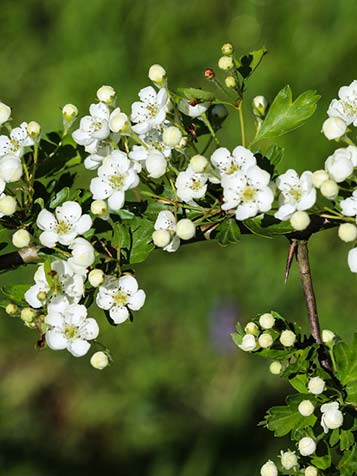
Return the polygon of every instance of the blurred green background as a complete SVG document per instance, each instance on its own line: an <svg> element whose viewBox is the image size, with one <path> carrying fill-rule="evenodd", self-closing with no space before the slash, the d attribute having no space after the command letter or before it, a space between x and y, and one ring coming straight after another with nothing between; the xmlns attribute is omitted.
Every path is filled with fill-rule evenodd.
<svg viewBox="0 0 357 476"><path fill-rule="evenodd" d="M236 246L220 248L211 242L182 248L172 256L158 251L136 269L141 286L148 292L146 305L133 322L114 328L102 320L102 339L113 351L115 365L99 373L90 367L87 358L75 359L65 352L34 351L34 335L19 322L4 315L0 322L0 474L8 476L40 476L116 474L126 476L257 476L261 464L284 447L284 441L274 441L271 433L257 425L270 404L282 402L287 388L267 371L268 364L235 349L228 338L237 319L246 322L254 314L274 309L305 326L305 309L295 267L286 286L282 282L288 242L248 237ZM222 43L230 40L241 53L265 45L270 52L249 86L248 98L260 93L271 98L286 84L291 84L295 94L305 89L316 88L323 96L314 120L279 142L287 148L283 168L319 168L334 146L319 134L328 104L340 85L348 84L357 77L355 18L357 9L355 0L245 0L239 1L217 0L147 0L143 1L117 0L1 0L0 92L2 101L14 107L15 121L38 120L46 130L60 127L60 107L73 101L84 115L100 84L111 84L117 89L121 106L127 111L139 88L148 85L147 71L152 62L165 65L172 86L207 86L202 76L203 68L216 65ZM312 263L322 324L347 338L355 328L355 281L346 264L348 247L337 240L335 230L313 238L311 245ZM230 147L239 144L238 124L232 116L221 139ZM24 270L0 277L2 281L24 281Z"/></svg>

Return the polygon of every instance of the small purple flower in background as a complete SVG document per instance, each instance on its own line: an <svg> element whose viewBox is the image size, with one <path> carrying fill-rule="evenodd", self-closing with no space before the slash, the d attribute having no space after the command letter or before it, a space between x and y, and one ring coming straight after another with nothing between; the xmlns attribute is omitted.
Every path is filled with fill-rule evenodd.
<svg viewBox="0 0 357 476"><path fill-rule="evenodd" d="M228 299L217 302L213 307L210 314L210 338L214 349L219 353L223 354L232 352L235 347L230 334L234 331L237 320L239 316L239 310L238 305L230 300Z"/></svg>

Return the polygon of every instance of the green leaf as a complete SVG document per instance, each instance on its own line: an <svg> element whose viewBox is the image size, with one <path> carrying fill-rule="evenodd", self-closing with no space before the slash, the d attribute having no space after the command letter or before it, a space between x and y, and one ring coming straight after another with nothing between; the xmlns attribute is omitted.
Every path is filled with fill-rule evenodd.
<svg viewBox="0 0 357 476"><path fill-rule="evenodd" d="M265 420L266 425L269 430L273 431L276 437L281 437L286 435L292 431L308 427L312 427L315 423L317 419L316 416L312 415L308 417L304 417L298 412L297 407L302 399L302 395L297 398L288 399L288 406L279 406L273 407L269 410Z"/></svg>
<svg viewBox="0 0 357 476"><path fill-rule="evenodd" d="M312 456L311 461L313 465L322 470L324 470L330 467L331 465L331 455L329 446L325 443L324 445L326 449L326 454L319 456L316 455Z"/></svg>
<svg viewBox="0 0 357 476"><path fill-rule="evenodd" d="M299 127L308 119L312 116L316 109L316 104L320 97L315 91L310 90L303 93L293 102L292 93L290 86L286 86L277 94L254 140L254 143L261 140L281 136Z"/></svg>
<svg viewBox="0 0 357 476"><path fill-rule="evenodd" d="M226 246L230 244L239 242L240 238L240 230L236 221L233 217L226 219L217 227L216 232L214 237L218 242L221 246Z"/></svg>
<svg viewBox="0 0 357 476"><path fill-rule="evenodd" d="M357 472L357 445L355 444L351 450L346 451L340 460L337 466L339 468L340 472L340 476L351 476Z"/></svg>
<svg viewBox="0 0 357 476"><path fill-rule="evenodd" d="M152 242L152 234L154 230L154 226L152 222L148 220L136 217L130 221L130 230L131 244L129 259L130 264L140 263L146 259L153 250L154 246Z"/></svg>
<svg viewBox="0 0 357 476"><path fill-rule="evenodd" d="M290 233L294 230L291 226L289 221L280 221L269 215L264 215L264 217L255 218L244 220L243 224L250 231L255 235L267 238L271 238L276 235L285 235Z"/></svg>
<svg viewBox="0 0 357 476"><path fill-rule="evenodd" d="M215 95L211 92L206 90L195 88L178 88L177 90L179 94L180 95L187 99L191 101L196 100L203 101L207 101L209 102L214 100L215 99Z"/></svg>
<svg viewBox="0 0 357 476"><path fill-rule="evenodd" d="M50 201L49 206L53 209L60 205L64 202L69 199L70 195L70 191L69 187L64 187L63 189L56 193L55 197Z"/></svg>
<svg viewBox="0 0 357 476"><path fill-rule="evenodd" d="M239 65L238 66L238 71L245 79L249 77L257 68L261 62L267 51L264 47L263 49L255 50L247 54L240 57L238 61Z"/></svg>
<svg viewBox="0 0 357 476"><path fill-rule="evenodd" d="M306 374L298 374L294 377L289 379L290 384L299 392L302 393L307 393L307 388L308 378Z"/></svg>
<svg viewBox="0 0 357 476"><path fill-rule="evenodd" d="M341 341L336 345L333 350L336 363L336 377L340 380L341 384L345 386L347 394L347 401L350 403L357 404L357 334L355 334L351 346Z"/></svg>
<svg viewBox="0 0 357 476"><path fill-rule="evenodd" d="M268 150L266 154L266 157L271 164L275 167L279 164L282 159L284 155L284 148L281 147L277 145L272 145Z"/></svg>
<svg viewBox="0 0 357 476"><path fill-rule="evenodd" d="M15 284L17 285L13 285L3 286L1 289L1 293L4 297L8 299L8 300L5 306L4 305L5 300L3 299L2 298L0 302L2 307L6 307L6 305L10 302L14 303L18 305L25 305L27 304L24 298L24 293L28 290L30 286L27 284Z"/></svg>
<svg viewBox="0 0 357 476"><path fill-rule="evenodd" d="M231 336L233 341L237 346L241 345L243 339L242 335L241 335L237 333L231 333Z"/></svg>
<svg viewBox="0 0 357 476"><path fill-rule="evenodd" d="M329 439L329 443L331 447L335 446L336 444L340 439L340 430L338 429L336 429L332 431Z"/></svg>
<svg viewBox="0 0 357 476"><path fill-rule="evenodd" d="M340 443L340 449L343 451L348 450L354 443L354 436L351 430L341 430Z"/></svg>
<svg viewBox="0 0 357 476"><path fill-rule="evenodd" d="M47 176L54 174L66 166L73 165L81 160L77 160L77 151L72 145L68 144L61 146L54 146L50 143L50 148L47 152L47 156L39 164L36 175L36 178ZM40 147L44 146L45 141L41 141ZM72 162L72 159L76 158L76 161Z"/></svg>

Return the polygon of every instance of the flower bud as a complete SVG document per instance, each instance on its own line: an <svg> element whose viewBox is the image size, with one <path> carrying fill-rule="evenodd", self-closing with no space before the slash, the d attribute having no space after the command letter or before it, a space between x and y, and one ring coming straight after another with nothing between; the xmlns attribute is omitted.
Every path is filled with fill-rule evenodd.
<svg viewBox="0 0 357 476"><path fill-rule="evenodd" d="M157 64L153 64L149 69L148 76L151 81L159 85L164 83L167 77L167 75L166 71L161 65Z"/></svg>
<svg viewBox="0 0 357 476"><path fill-rule="evenodd" d="M271 335L267 332L264 332L259 336L258 341L259 345L263 348L267 348L271 346L273 343L273 339Z"/></svg>
<svg viewBox="0 0 357 476"><path fill-rule="evenodd" d="M307 417L313 414L315 408L311 401L309 400L302 400L298 406L298 410L301 415L305 417Z"/></svg>
<svg viewBox="0 0 357 476"><path fill-rule="evenodd" d="M27 131L29 136L34 139L39 137L41 132L41 127L39 123L35 121L32 121L28 123L27 127Z"/></svg>
<svg viewBox="0 0 357 476"><path fill-rule="evenodd" d="M273 461L269 460L261 467L260 471L260 475L263 476L277 476L278 474L278 470L276 466Z"/></svg>
<svg viewBox="0 0 357 476"><path fill-rule="evenodd" d="M309 226L310 222L310 218L308 214L304 211L297 211L291 216L290 221L290 223L293 228L298 231L302 231L306 229Z"/></svg>
<svg viewBox="0 0 357 476"><path fill-rule="evenodd" d="M219 58L218 63L218 67L222 70L226 71L231 70L234 68L234 64L233 60L231 56L223 56Z"/></svg>
<svg viewBox="0 0 357 476"><path fill-rule="evenodd" d="M318 471L316 467L312 466L307 466L309 467L306 467L304 472L304 476L318 476Z"/></svg>
<svg viewBox="0 0 357 476"><path fill-rule="evenodd" d="M321 407L322 416L321 421L321 425L327 434L330 429L332 430L336 429L342 426L343 422L343 415L339 408L339 402L331 402L323 405Z"/></svg>
<svg viewBox="0 0 357 476"><path fill-rule="evenodd" d="M316 451L316 444L314 440L310 437L304 437L299 441L298 445L299 451L302 456L308 456L312 454Z"/></svg>
<svg viewBox="0 0 357 476"><path fill-rule="evenodd" d="M37 295L37 299L42 302L46 301L47 297L48 296L46 292L42 291L40 291Z"/></svg>
<svg viewBox="0 0 357 476"><path fill-rule="evenodd" d="M284 347L289 347L293 346L296 340L296 336L295 333L290 330L284 330L281 334L280 339L279 339L281 343Z"/></svg>
<svg viewBox="0 0 357 476"><path fill-rule="evenodd" d="M308 383L308 388L309 392L316 395L320 394L324 391L325 387L325 381L319 377L318 376L316 377L311 377Z"/></svg>
<svg viewBox="0 0 357 476"><path fill-rule="evenodd" d="M351 242L356 240L357 236L357 228L354 224L350 223L344 223L339 226L338 231L338 235L341 240L345 242Z"/></svg>
<svg viewBox="0 0 357 476"><path fill-rule="evenodd" d="M326 171L321 169L314 172L313 171L312 178L312 182L315 188L320 188L324 181L329 180L329 176L327 172Z"/></svg>
<svg viewBox="0 0 357 476"><path fill-rule="evenodd" d="M215 104L210 111L211 112L211 116L214 121L218 121L222 122L228 115L228 111L225 105L221 104Z"/></svg>
<svg viewBox="0 0 357 476"><path fill-rule="evenodd" d="M244 351L248 352L252 351L257 347L257 343L255 337L251 334L247 334L245 335L244 336L242 342L238 347Z"/></svg>
<svg viewBox="0 0 357 476"><path fill-rule="evenodd" d="M182 133L180 129L178 127L174 126L170 126L170 127L165 128L162 135L162 139L165 144L171 147L176 147L180 142L182 138Z"/></svg>
<svg viewBox="0 0 357 476"><path fill-rule="evenodd" d="M112 104L116 94L115 90L111 86L103 85L98 89L96 94L99 101L100 101L108 105Z"/></svg>
<svg viewBox="0 0 357 476"><path fill-rule="evenodd" d="M325 169L333 180L338 183L342 182L348 178L353 172L354 168L352 157L351 150L347 148L341 148L336 150L333 154L326 159L325 164Z"/></svg>
<svg viewBox="0 0 357 476"><path fill-rule="evenodd" d="M221 50L223 55L227 56L231 56L233 53L234 49L232 44L230 43L225 43L222 47L222 49Z"/></svg>
<svg viewBox="0 0 357 476"><path fill-rule="evenodd" d="M258 326L254 323L252 322L248 322L245 327L244 330L246 333L247 334L251 334L255 336L258 335L259 331L259 330Z"/></svg>
<svg viewBox="0 0 357 476"><path fill-rule="evenodd" d="M263 96L257 96L255 97L254 97L252 105L253 105L253 114L259 117L264 117L268 107L269 103L267 99Z"/></svg>
<svg viewBox="0 0 357 476"><path fill-rule="evenodd" d="M91 356L90 363L94 369L102 370L103 369L109 365L109 360L108 356L105 352L101 351L99 351L95 353Z"/></svg>
<svg viewBox="0 0 357 476"><path fill-rule="evenodd" d="M165 247L170 243L171 239L171 235L169 231L165 229L158 229L160 230L155 230L152 235L152 238L154 245L160 248L164 248Z"/></svg>
<svg viewBox="0 0 357 476"><path fill-rule="evenodd" d="M295 452L287 451L285 452L281 452L281 457L280 455L281 460L281 464L284 469L289 470L297 466L298 462Z"/></svg>
<svg viewBox="0 0 357 476"><path fill-rule="evenodd" d="M188 139L187 136L183 136L180 141L178 145L175 147L180 150L181 150L185 149L188 143Z"/></svg>
<svg viewBox="0 0 357 476"><path fill-rule="evenodd" d="M101 216L106 215L108 211L108 207L106 201L102 200L94 200L91 204L91 211L94 215Z"/></svg>
<svg viewBox="0 0 357 476"><path fill-rule="evenodd" d="M235 77L231 75L230 75L225 78L225 83L226 87L231 88L232 88L236 87L237 83Z"/></svg>
<svg viewBox="0 0 357 476"><path fill-rule="evenodd" d="M2 214L6 216L10 216L15 213L17 204L15 198L11 196L7 196L5 195L0 198L0 214Z"/></svg>
<svg viewBox="0 0 357 476"><path fill-rule="evenodd" d="M343 136L345 133L347 129L347 125L341 118L337 117L330 117L324 121L322 128L322 131L325 136L328 140L332 140L337 139Z"/></svg>
<svg viewBox="0 0 357 476"><path fill-rule="evenodd" d="M348 254L348 265L350 269L351 272L356 273L357 273L357 247L352 249L351 249Z"/></svg>
<svg viewBox="0 0 357 476"><path fill-rule="evenodd" d="M282 369L282 364L280 362L276 361L275 361L271 363L269 367L269 371L274 375L279 375L281 373Z"/></svg>
<svg viewBox="0 0 357 476"><path fill-rule="evenodd" d="M17 305L13 303L10 303L6 306L5 311L8 315L16 315L18 311L18 309Z"/></svg>
<svg viewBox="0 0 357 476"><path fill-rule="evenodd" d="M90 271L88 275L88 280L91 286L95 287L99 287L104 281L105 277L104 272L100 269L94 269Z"/></svg>
<svg viewBox="0 0 357 476"><path fill-rule="evenodd" d="M155 178L159 178L165 174L167 167L167 162L164 156L159 152L151 152L146 161L146 167L149 173L149 176Z"/></svg>
<svg viewBox="0 0 357 476"><path fill-rule="evenodd" d="M31 240L31 236L29 232L27 230L23 229L19 229L13 234L12 238L12 242L14 246L18 248L22 248L28 246L29 246Z"/></svg>
<svg viewBox="0 0 357 476"><path fill-rule="evenodd" d="M215 77L215 73L213 69L211 68L206 68L204 72L204 74L205 78L209 79L213 79Z"/></svg>
<svg viewBox="0 0 357 476"><path fill-rule="evenodd" d="M0 125L5 123L6 122L7 122L11 115L11 108L5 104L1 102L0 103Z"/></svg>
<svg viewBox="0 0 357 476"><path fill-rule="evenodd" d="M194 224L191 220L187 219L182 219L177 222L176 229L176 233L178 237L184 240L188 240L192 239L195 235L196 231L196 228Z"/></svg>
<svg viewBox="0 0 357 476"><path fill-rule="evenodd" d="M115 133L121 133L125 132L129 130L130 125L128 117L125 113L119 112L110 118L109 125L111 131Z"/></svg>
<svg viewBox="0 0 357 476"><path fill-rule="evenodd" d="M21 315L20 313L21 320L22 320L27 323L31 323L36 315L36 310L35 312L32 308L26 307L21 310Z"/></svg>
<svg viewBox="0 0 357 476"><path fill-rule="evenodd" d="M339 188L337 184L334 180L329 179L329 180L324 181L321 185L320 190L322 195L327 198L331 200L333 200L338 196Z"/></svg>
<svg viewBox="0 0 357 476"><path fill-rule="evenodd" d="M190 168L196 173L203 173L206 168L208 164L208 160L202 155L197 154L192 157L189 164Z"/></svg>
<svg viewBox="0 0 357 476"><path fill-rule="evenodd" d="M74 105L69 103L64 106L62 110L63 117L66 122L72 122L78 115L78 108Z"/></svg>
<svg viewBox="0 0 357 476"><path fill-rule="evenodd" d="M270 329L274 326L275 322L275 318L269 313L265 313L260 316L259 321L260 326L264 329Z"/></svg>
<svg viewBox="0 0 357 476"><path fill-rule="evenodd" d="M0 179L4 180L6 183L10 183L18 181L21 178L23 171L21 160L13 154L8 154L0 158Z"/></svg>
<svg viewBox="0 0 357 476"><path fill-rule="evenodd" d="M323 330L322 331L322 341L326 344L331 344L333 343L335 338L335 335L331 330L325 329Z"/></svg>

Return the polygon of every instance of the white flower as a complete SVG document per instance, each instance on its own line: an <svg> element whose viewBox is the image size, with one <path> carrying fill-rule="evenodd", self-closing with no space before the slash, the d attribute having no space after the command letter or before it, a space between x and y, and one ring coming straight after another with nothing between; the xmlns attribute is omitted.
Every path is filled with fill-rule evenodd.
<svg viewBox="0 0 357 476"><path fill-rule="evenodd" d="M94 200L99 200L108 199L109 208L113 210L119 210L125 204L125 191L137 186L140 181L136 172L131 166L130 160L129 160L124 152L116 150L111 153L111 155L105 158L102 165L98 170L98 177L92 179L90 185L90 191L92 192Z"/></svg>
<svg viewBox="0 0 357 476"><path fill-rule="evenodd" d="M82 215L82 208L77 202L71 201L66 201L60 206L56 207L54 214L45 209L41 210L36 221L38 227L43 231L39 238L41 243L45 246L51 248L55 247L57 242L67 246L71 244L78 235L82 235L88 231L92 224L92 220L89 215Z"/></svg>
<svg viewBox="0 0 357 476"><path fill-rule="evenodd" d="M253 113L257 116L262 118L265 114L269 104L269 102L265 97L260 95L261 96L258 96L254 97L252 104L253 108Z"/></svg>
<svg viewBox="0 0 357 476"><path fill-rule="evenodd" d="M287 451L285 452L281 451L281 463L284 469L289 470L297 466L298 462L295 452Z"/></svg>
<svg viewBox="0 0 357 476"><path fill-rule="evenodd" d="M348 86L344 86L340 88L338 94L340 100L334 99L331 103L328 109L327 114L331 117L340 117L348 126L352 123L357 127L357 81L355 80Z"/></svg>
<svg viewBox="0 0 357 476"><path fill-rule="evenodd" d="M6 183L10 183L18 181L21 177L23 172L22 165L20 158L15 155L11 153L4 156L0 158L0 178L6 182Z"/></svg>
<svg viewBox="0 0 357 476"><path fill-rule="evenodd" d="M318 471L316 467L312 466L307 466L309 467L306 467L304 472L304 476L316 476L318 475Z"/></svg>
<svg viewBox="0 0 357 476"><path fill-rule="evenodd" d="M151 151L158 151L163 154L166 158L170 156L172 148L163 142L163 134L164 128L151 129L151 130L145 134L141 135L140 138L144 143L145 147L141 145L134 145L129 155L130 159L137 161L146 161Z"/></svg>
<svg viewBox="0 0 357 476"><path fill-rule="evenodd" d="M350 223L344 223L339 226L338 231L338 235L341 240L345 242L351 242L356 240L357 236L357 228L354 224Z"/></svg>
<svg viewBox="0 0 357 476"><path fill-rule="evenodd" d="M90 271L88 275L88 280L92 287L99 287L100 285L104 283L105 276L103 271L100 269L94 269Z"/></svg>
<svg viewBox="0 0 357 476"><path fill-rule="evenodd" d="M30 121L27 126L27 131L29 136L34 139L37 139L37 143L38 142L40 134L41 134L41 126L38 122L34 121Z"/></svg>
<svg viewBox="0 0 357 476"><path fill-rule="evenodd" d="M147 158L145 164L150 177L159 178L165 174L167 169L167 160L161 152L154 150L148 151Z"/></svg>
<svg viewBox="0 0 357 476"><path fill-rule="evenodd" d="M86 276L87 272L87 267L92 265L95 260L95 255L93 246L85 239L81 237L78 237L71 243L69 247L72 251L72 256L67 261L74 273Z"/></svg>
<svg viewBox="0 0 357 476"><path fill-rule="evenodd" d="M343 214L346 216L357 216L357 190L355 190L352 195L352 196L345 199L340 202L341 209Z"/></svg>
<svg viewBox="0 0 357 476"><path fill-rule="evenodd" d="M182 219L177 222L176 229L176 233L178 237L184 240L188 240L192 239L195 235L196 231L196 228L194 224L191 220L187 219Z"/></svg>
<svg viewBox="0 0 357 476"><path fill-rule="evenodd" d="M308 456L312 454L316 451L316 444L314 440L310 437L304 437L299 441L298 445L299 451L302 456Z"/></svg>
<svg viewBox="0 0 357 476"><path fill-rule="evenodd" d="M296 210L303 211L312 207L316 201L316 190L312 183L312 173L308 171L303 172L300 178L295 170L289 169L288 171L278 177L276 181L277 186L280 191L279 201L280 209L275 213L275 217L280 220L288 220Z"/></svg>
<svg viewBox="0 0 357 476"><path fill-rule="evenodd" d="M348 264L351 271L351 272L356 273L357 273L357 248L354 248L350 250L348 254Z"/></svg>
<svg viewBox="0 0 357 476"><path fill-rule="evenodd" d="M327 139L330 140L338 139L344 135L347 129L347 125L344 120L339 117L330 117L324 121L322 128L322 131Z"/></svg>
<svg viewBox="0 0 357 476"><path fill-rule="evenodd" d="M128 116L125 113L121 112L119 108L117 108L111 113L110 117L109 126L111 131L115 133L118 133L124 135L129 135L130 131L130 124Z"/></svg>
<svg viewBox="0 0 357 476"><path fill-rule="evenodd" d="M10 216L15 213L17 205L16 199L14 197L6 195L0 192L0 219L4 216ZM0 191L2 187L2 184L0 181Z"/></svg>
<svg viewBox="0 0 357 476"><path fill-rule="evenodd" d="M244 330L246 334L251 334L255 336L257 336L259 332L259 329L257 325L253 322L248 322L245 327Z"/></svg>
<svg viewBox="0 0 357 476"><path fill-rule="evenodd" d="M99 351L95 353L91 356L90 363L91 364L93 368L100 370L104 369L105 368L109 365L109 359L107 354L103 351Z"/></svg>
<svg viewBox="0 0 357 476"><path fill-rule="evenodd" d="M23 122L20 126L15 128L11 130L9 137L4 135L0 135L0 157L9 154L13 154L18 157L20 157L23 155L25 147L34 145L33 139L28 135L27 128L27 123Z"/></svg>
<svg viewBox="0 0 357 476"><path fill-rule="evenodd" d="M278 476L278 470L276 466L273 461L269 460L261 467L260 471L260 475L263 476Z"/></svg>
<svg viewBox="0 0 357 476"><path fill-rule="evenodd" d="M198 199L203 198L206 192L207 188L207 174L203 174L195 173L189 166L186 171L180 172L177 176L175 184L177 189L177 194L180 199L189 204L193 199Z"/></svg>
<svg viewBox="0 0 357 476"><path fill-rule="evenodd" d="M279 339L281 343L284 347L289 347L293 346L296 340L296 334L290 330L285 330L281 332L280 339Z"/></svg>
<svg viewBox="0 0 357 476"><path fill-rule="evenodd" d="M338 183L342 182L352 174L354 167L352 160L352 155L351 150L348 150L348 148L339 148L330 156L326 159L325 164L325 169L333 180Z"/></svg>
<svg viewBox="0 0 357 476"><path fill-rule="evenodd" d="M10 118L11 114L11 108L2 102L0 102L0 125L5 123Z"/></svg>
<svg viewBox="0 0 357 476"><path fill-rule="evenodd" d="M321 184L320 190L322 195L327 198L331 200L333 200L337 198L339 191L339 187L335 181L330 179L325 181Z"/></svg>
<svg viewBox="0 0 357 476"><path fill-rule="evenodd" d="M301 415L305 417L311 416L313 413L315 408L311 401L309 400L302 400L298 406L298 410Z"/></svg>
<svg viewBox="0 0 357 476"><path fill-rule="evenodd" d="M208 160L203 156L198 154L193 156L190 160L189 165L192 170L196 173L203 173L208 165Z"/></svg>
<svg viewBox="0 0 357 476"><path fill-rule="evenodd" d="M218 63L218 67L222 70L226 71L231 70L234 68L234 64L233 59L231 56L223 56L219 58Z"/></svg>
<svg viewBox="0 0 357 476"><path fill-rule="evenodd" d="M323 330L322 331L322 339L323 343L328 344L334 343L335 335L331 330L325 329Z"/></svg>
<svg viewBox="0 0 357 476"><path fill-rule="evenodd" d="M326 434L331 429L333 430L339 428L343 423L343 415L339 408L339 402L333 402L327 403L322 405L321 408L322 416L321 420L321 424L323 428Z"/></svg>
<svg viewBox="0 0 357 476"><path fill-rule="evenodd" d="M242 342L238 347L242 349L243 351L250 352L256 349L257 345L257 342L255 337L251 334L248 334L244 335Z"/></svg>
<svg viewBox="0 0 357 476"><path fill-rule="evenodd" d="M191 117L195 118L200 116L206 112L209 107L210 104L207 102L202 102L202 103L195 100L194 101L190 101L186 99L181 99L178 105L178 109L184 114Z"/></svg>
<svg viewBox="0 0 357 476"><path fill-rule="evenodd" d="M116 93L112 86L104 85L98 89L96 94L99 101L109 105L112 103L116 95Z"/></svg>
<svg viewBox="0 0 357 476"><path fill-rule="evenodd" d="M269 348L273 343L273 339L271 335L267 332L264 332L259 336L258 341L259 345L263 348Z"/></svg>
<svg viewBox="0 0 357 476"><path fill-rule="evenodd" d="M46 332L46 340L48 347L54 350L60 350L67 349L74 357L81 357L87 353L91 345L88 341L96 338L99 333L99 328L95 319L87 317L87 310L84 305L74 304L69 304L65 298L60 297L48 305L47 314L45 318L45 323L50 326L50 330Z"/></svg>
<svg viewBox="0 0 357 476"><path fill-rule="evenodd" d="M25 229L19 229L13 234L12 238L12 242L14 246L18 248L22 248L27 246L30 244L31 240L31 236L29 232Z"/></svg>
<svg viewBox="0 0 357 476"><path fill-rule="evenodd" d="M101 101L97 104L91 104L89 109L90 115L85 116L81 119L79 128L73 132L72 136L74 141L78 144L84 146L86 151L92 154L96 152L100 141L105 139L110 135L109 122L110 116L109 107Z"/></svg>
<svg viewBox="0 0 357 476"><path fill-rule="evenodd" d="M69 103L65 105L64 105L62 109L62 113L64 121L64 122L69 123L67 122L72 123L74 119L78 116L78 108L74 105Z"/></svg>
<svg viewBox="0 0 357 476"><path fill-rule="evenodd" d="M295 211L290 218L290 223L293 228L298 231L302 231L306 229L310 224L310 219L309 214L303 211Z"/></svg>
<svg viewBox="0 0 357 476"><path fill-rule="evenodd" d="M131 275L127 274L120 277L119 279L112 276L107 276L103 285L99 287L99 291L96 298L97 305L102 309L109 311L110 318L112 319L115 324L121 324L129 318L129 310L139 310L144 304L146 296L144 291L138 288L137 280Z"/></svg>
<svg viewBox="0 0 357 476"><path fill-rule="evenodd" d="M165 82L166 81L166 77L167 75L165 70L161 65L157 64L153 64L149 69L148 74L149 79L155 83L159 85Z"/></svg>
<svg viewBox="0 0 357 476"><path fill-rule="evenodd" d="M174 126L169 126L164 129L163 132L162 139L163 137L163 142L170 147L174 147L178 146L183 136L181 131L178 127Z"/></svg>
<svg viewBox="0 0 357 476"><path fill-rule="evenodd" d="M265 313L260 316L259 321L260 326L264 329L270 329L274 326L275 322L275 318L269 313Z"/></svg>
<svg viewBox="0 0 357 476"><path fill-rule="evenodd" d="M325 388L325 381L319 377L311 377L308 383L308 389L310 393L317 395L323 393L323 392Z"/></svg>
<svg viewBox="0 0 357 476"><path fill-rule="evenodd" d="M89 170L96 170L102 163L105 157L109 156L113 150L111 146L102 144L98 146L96 151L85 158L84 163L85 168Z"/></svg>
<svg viewBox="0 0 357 476"><path fill-rule="evenodd" d="M176 252L180 245L180 240L176 233L176 225L177 223L175 217L172 212L164 210L159 213L154 225L155 231L167 231L169 234L169 239L167 243L163 247L164 250L168 252Z"/></svg>
<svg viewBox="0 0 357 476"><path fill-rule="evenodd" d="M269 173L261 169L257 166L250 166L247 170L230 175L225 175L222 177L223 197L224 202L222 206L223 211L236 208L236 220L244 220L255 216L261 212L266 212L270 210L274 197L273 190L269 187L270 177Z"/></svg>
<svg viewBox="0 0 357 476"><path fill-rule="evenodd" d="M151 130L161 125L164 121L166 117L166 106L168 98L166 89L162 88L157 92L155 90L152 86L149 86L140 90L139 94L140 101L134 102L132 105L131 119L135 124L131 129L138 134L144 134Z"/></svg>
<svg viewBox="0 0 357 476"><path fill-rule="evenodd" d="M230 175L235 173L239 171L244 172L250 167L256 165L256 159L251 151L242 146L238 146L231 153L228 149L221 147L215 150L211 157L211 161L214 166L218 169L221 175Z"/></svg>
<svg viewBox="0 0 357 476"><path fill-rule="evenodd" d="M275 361L271 363L269 367L270 372L274 375L279 375L281 373L282 369L282 365L279 361Z"/></svg>
<svg viewBox="0 0 357 476"><path fill-rule="evenodd" d="M170 243L171 239L171 235L169 231L168 230L158 229L160 230L155 230L152 234L152 238L154 245L160 248L164 248Z"/></svg>
<svg viewBox="0 0 357 476"><path fill-rule="evenodd" d="M329 179L329 177L328 173L324 170L316 170L318 171L314 171L312 175L312 183L314 187L319 188L320 188L323 183Z"/></svg>

